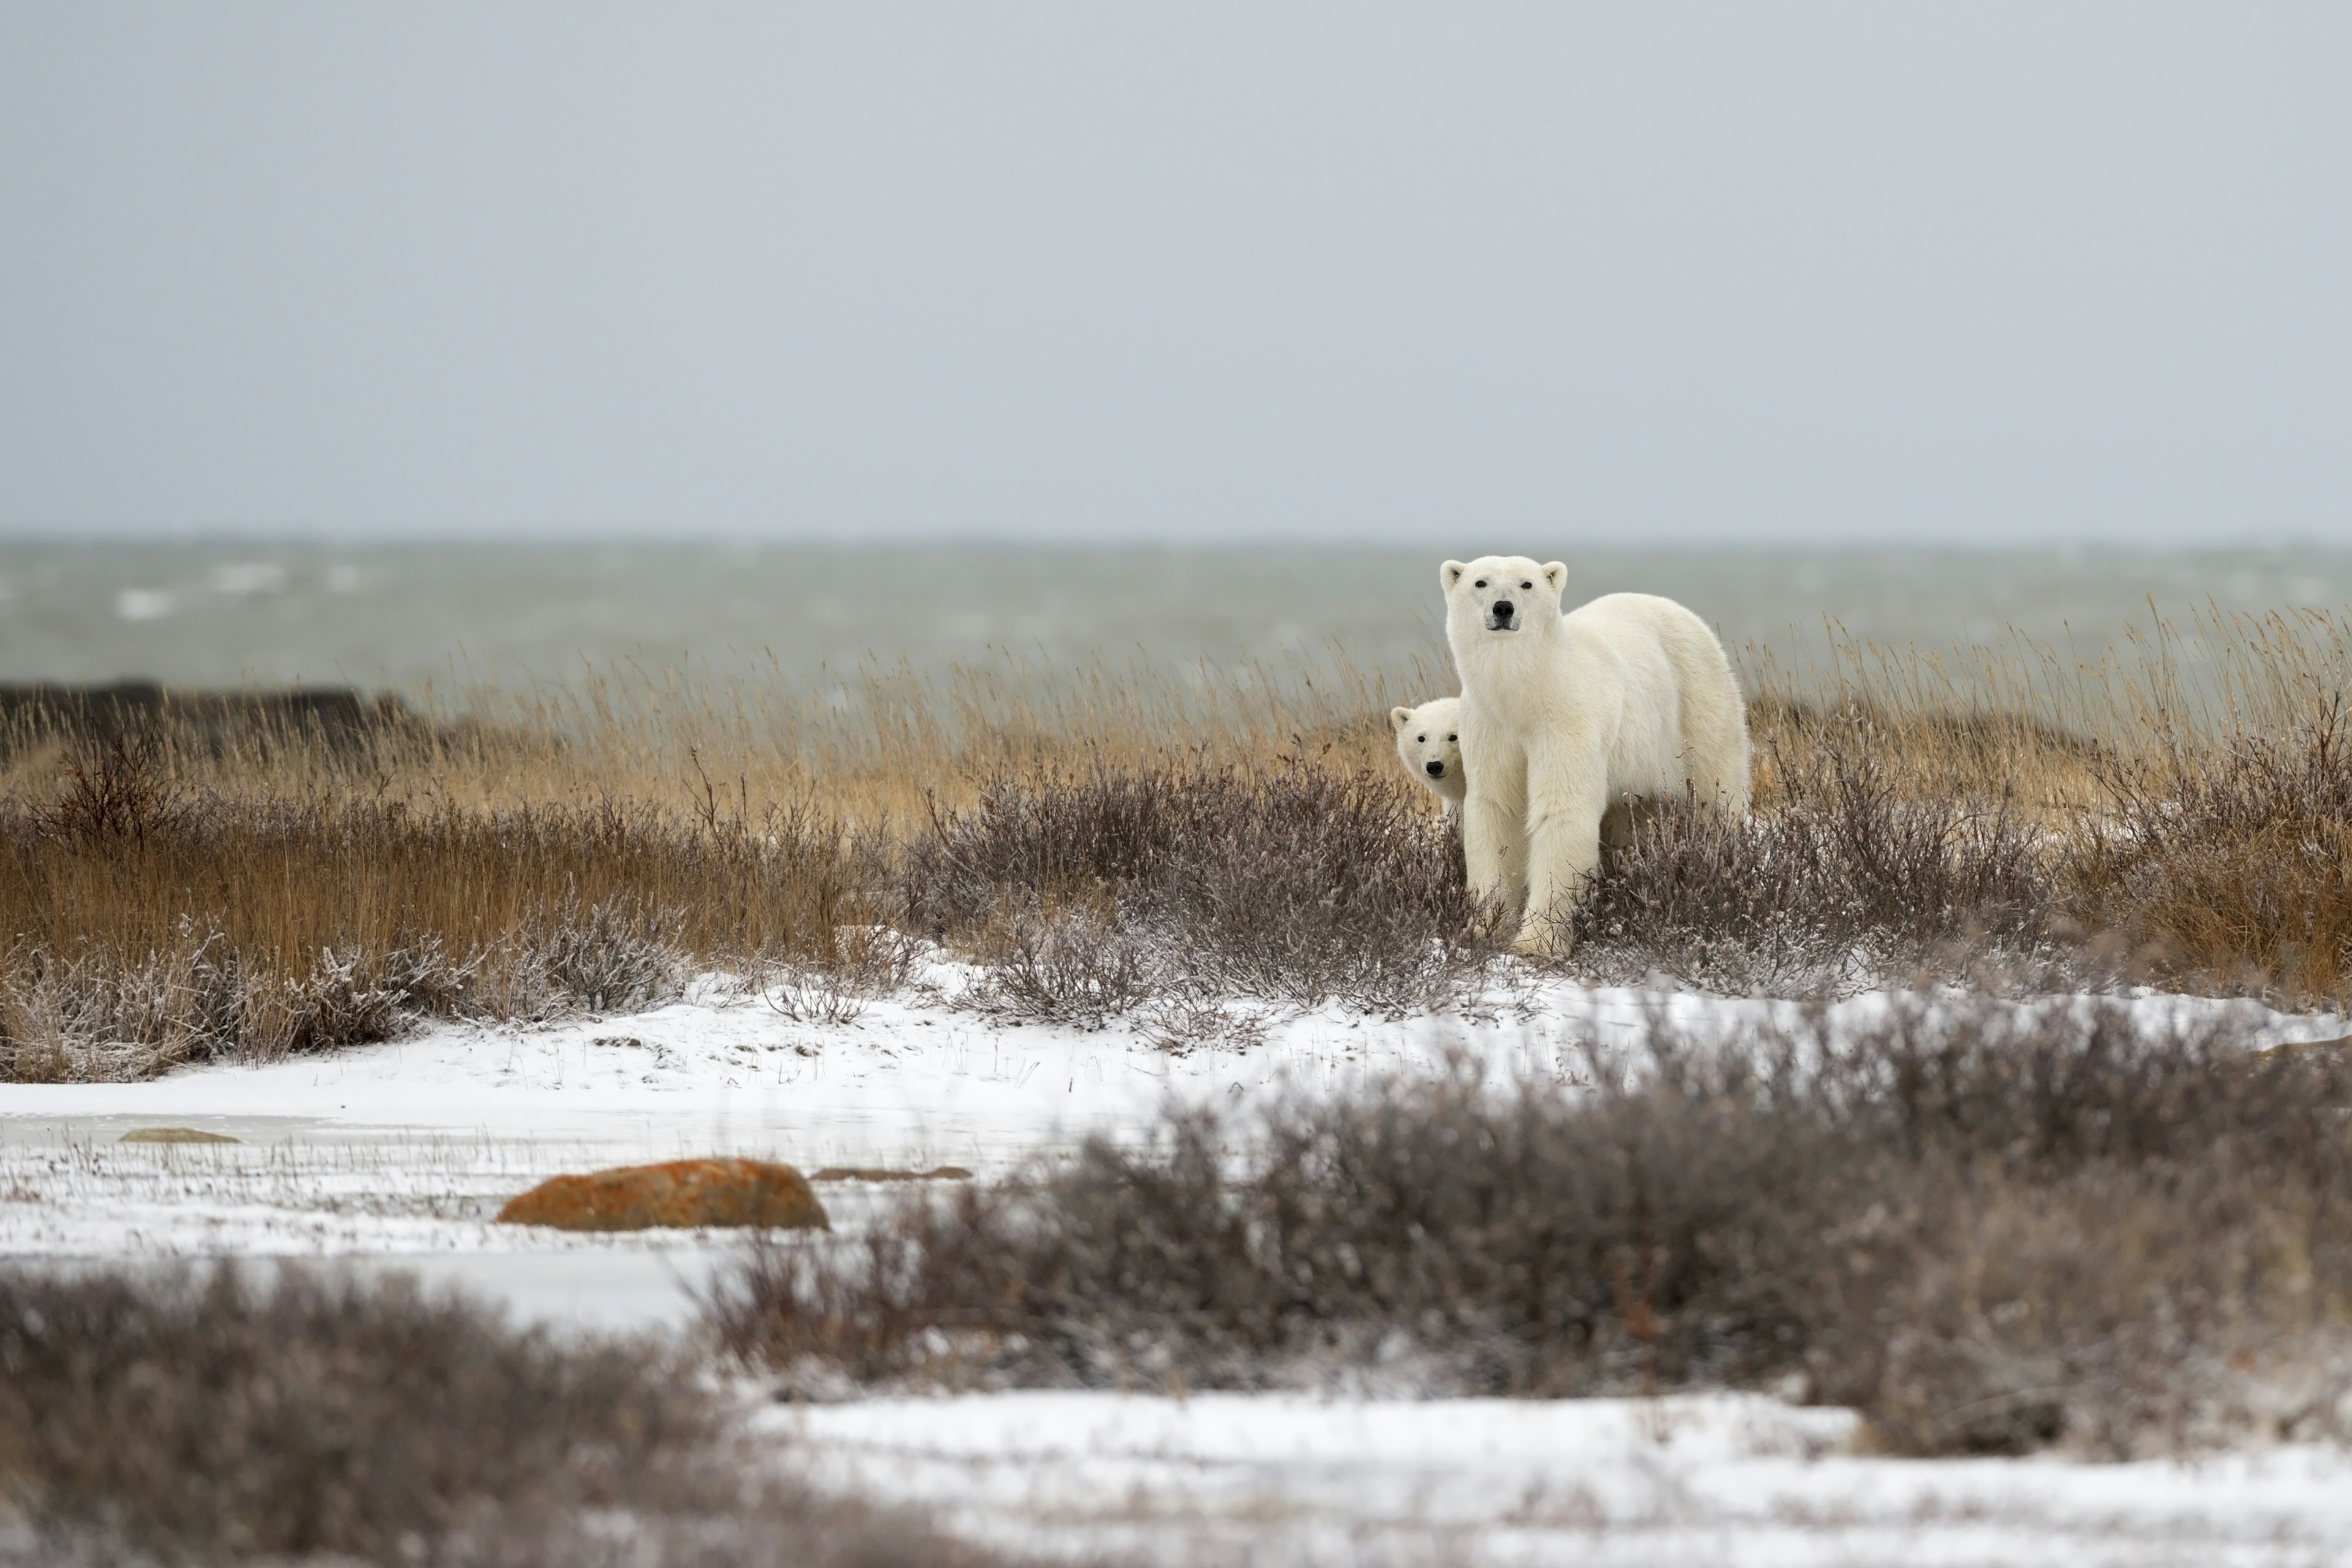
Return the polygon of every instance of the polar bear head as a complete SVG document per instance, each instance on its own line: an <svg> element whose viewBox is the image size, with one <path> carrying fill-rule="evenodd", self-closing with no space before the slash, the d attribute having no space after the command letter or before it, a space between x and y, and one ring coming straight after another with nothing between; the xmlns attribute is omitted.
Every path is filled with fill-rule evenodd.
<svg viewBox="0 0 2352 1568"><path fill-rule="evenodd" d="M1445 561L1440 573L1448 605L1447 627L1449 639L1457 642L1465 634L1481 632L1496 635L1517 634L1531 628L1539 633L1558 626L1567 569L1561 563L1538 563L1528 557L1486 556L1468 563Z"/></svg>
<svg viewBox="0 0 2352 1568"><path fill-rule="evenodd" d="M1390 711L1399 754L1409 773L1450 806L1458 807L1467 792L1458 740L1460 699L1442 698L1413 707L1396 707Z"/></svg>

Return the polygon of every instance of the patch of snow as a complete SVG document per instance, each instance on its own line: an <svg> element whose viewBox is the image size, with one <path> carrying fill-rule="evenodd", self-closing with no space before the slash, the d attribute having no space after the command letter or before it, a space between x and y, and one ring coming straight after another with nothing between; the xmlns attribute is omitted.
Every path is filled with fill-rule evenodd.
<svg viewBox="0 0 2352 1568"><path fill-rule="evenodd" d="M208 1066L141 1084L0 1086L0 1258L64 1268L100 1259L235 1256L332 1258L361 1272L406 1269L503 1299L525 1317L604 1328L680 1327L732 1238L689 1232L590 1237L493 1224L504 1199L556 1172L717 1152L917 1171L953 1163L992 1178L1091 1134L1141 1138L1171 1100L1255 1111L1284 1093L1330 1094L1381 1076L1443 1073L1465 1058L1496 1077L1578 1080L1586 1041L1629 1048L1659 1021L1702 1044L1805 1016L1795 1004L1553 984L1499 1000L1480 1015L1376 1020L1328 1009L1276 1022L1258 1046L1169 1055L1130 1031L996 1026L929 1000L877 1003L849 1026L794 1024L724 976L704 976L678 1004L636 1015L538 1026L440 1026L405 1041L256 1067ZM1633 1401L1328 1400L1298 1395L1016 1394L764 1409L759 1419L795 1469L827 1486L941 1508L959 1529L1051 1552L1118 1552L1164 1563L1725 1564L2311 1564L2352 1561L2352 1456L2301 1447L2224 1456L2193 1465L1888 1460L1853 1452L1853 1416L1731 1394ZM2258 1046L2344 1035L2340 1017L2269 1014L2252 1004L2147 994L2126 1004L2144 1028L2236 1015ZM839 1229L855 1231L895 1189L831 1181L817 1188ZM119 1143L125 1131L189 1126L242 1140L224 1144ZM1829 1009L1831 1034L1868 1026L1899 1001L1881 993Z"/></svg>
<svg viewBox="0 0 2352 1568"><path fill-rule="evenodd" d="M1466 1058L1497 1079L1578 1079L1584 1039L1630 1048L1660 1021L1699 1042L1804 1016L1793 1003L1552 984L1476 1017L1370 1018L1328 1008L1276 1023L1260 1045L1171 1055L1128 1030L995 1025L930 1001L877 1002L852 1025L794 1024L724 975L700 978L680 1003L640 1014L535 1026L443 1026L406 1040L255 1067L207 1066L139 1083L0 1086L0 1257L514 1252L623 1245L490 1223L503 1200L557 1172L725 1152L782 1160L801 1166L964 1167L988 1179L1095 1134L1129 1141L1147 1135L1168 1103L1213 1103L1245 1114L1285 1094L1330 1095L1378 1077L1434 1074ZM2265 1042L2342 1035L2340 1018L2271 1015L2252 1003L2150 995L2127 1004L2149 1028L2235 1011ZM239 1145L119 1144L121 1134L141 1126L186 1126L240 1138ZM1896 1002L1871 993L1830 1009L1832 1030L1866 1026ZM819 1195L843 1213L877 1199L830 1184Z"/></svg>
<svg viewBox="0 0 2352 1568"><path fill-rule="evenodd" d="M1850 1411L1792 1407L1763 1395L1716 1394L1643 1400L1361 1402L1286 1394L1134 1395L1054 1392L779 1407L761 1418L767 1431L791 1440L793 1468L825 1486L940 1509L952 1528L1010 1545L1055 1552L1118 1552L1157 1563L1245 1560L1253 1563L1582 1563L1722 1568L1847 1564L2288 1565L2352 1559L2352 1454L2302 1446L2184 1463L2086 1464L2061 1458L1914 1461L1853 1452L1858 1424Z"/></svg>

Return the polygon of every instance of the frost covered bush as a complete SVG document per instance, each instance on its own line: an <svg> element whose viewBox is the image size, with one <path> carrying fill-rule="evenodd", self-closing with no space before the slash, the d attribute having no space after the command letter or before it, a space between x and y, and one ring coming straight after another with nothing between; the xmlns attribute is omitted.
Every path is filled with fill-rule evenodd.
<svg viewBox="0 0 2352 1568"><path fill-rule="evenodd" d="M66 956L23 942L0 959L0 1081L116 1081L146 1078L181 1064L216 1060L263 1061L295 1053L395 1038L423 1017L456 1012L466 994L471 965L451 962L433 938L393 952L320 952L307 971L289 974L278 964L252 965L223 931L203 931L184 916L166 945L140 954L93 947Z"/></svg>
<svg viewBox="0 0 2352 1568"><path fill-rule="evenodd" d="M2023 954L2042 942L2054 893L2042 835L2011 800L1953 795L1921 798L1898 792L1880 736L1866 713L1829 714L1808 728L1801 754L1785 733L1768 740L1766 765L1780 785L1769 800L1744 819L1676 804L1639 816L1633 843L1612 856L1594 894L1575 918L1582 968L1610 978L1639 980L1657 971L1727 991L1792 994L1843 990L1987 953Z"/></svg>
<svg viewBox="0 0 2352 1568"><path fill-rule="evenodd" d="M984 973L964 999L968 1005L1011 1020L1058 1023L1093 1029L1138 1008L1180 981L1165 945L1136 923L1122 921L1118 915L1081 904L1054 910L1036 900L1011 911L983 941Z"/></svg>
<svg viewBox="0 0 2352 1568"><path fill-rule="evenodd" d="M0 1271L0 1563L42 1568L145 1564L429 1563L450 1568L972 1568L1002 1559L940 1537L898 1510L888 1517L814 1495L740 1448L730 1407L677 1355L656 1347L511 1327L498 1310L457 1295L426 1293L401 1276L379 1284L282 1268L267 1286L226 1265L205 1272Z"/></svg>
<svg viewBox="0 0 2352 1568"><path fill-rule="evenodd" d="M1483 972L1495 952L1464 886L1459 842L1406 782L1381 772L1352 774L1295 759L1265 772L1156 766L990 783L967 809L935 812L905 851L902 900L910 925L970 950L987 969L973 1002L1007 1016L1096 1026L1156 998L1223 994L1307 1007L1330 1000L1374 1010L1407 1011L1441 1002ZM1869 713L1814 714L1801 731L1781 725L1763 740L1772 790L1744 820L1672 803L1641 809L1632 843L1612 849L1577 921L1570 973L1599 981L1639 981L1659 973L1726 990L1811 995L1937 969L1951 973L1987 955L2020 961L2046 952L2057 888L2051 835L2004 796L1923 795L1902 787Z"/></svg>
<svg viewBox="0 0 2352 1568"><path fill-rule="evenodd" d="M677 938L683 917L675 912L645 912L616 896L584 909L576 894L568 894L561 903L530 920L493 956L494 977L488 999L500 1016L541 1020L578 1014L639 1012L668 1003L682 994L692 960Z"/></svg>
<svg viewBox="0 0 2352 1568"><path fill-rule="evenodd" d="M1813 1025L1701 1050L1660 1028L1629 1055L1585 1051L1579 1083L1399 1082L1336 1100L1298 1100L1248 1122L1202 1110L1172 1113L1141 1149L1097 1142L1013 1184L909 1200L859 1239L760 1250L715 1295L713 1319L729 1346L799 1381L997 1386L1383 1386L1418 1393L1578 1394L1723 1385L1796 1386L1865 1412L1880 1442L1905 1452L2016 1451L2056 1439L2107 1455L2176 1446L2240 1427L2344 1437L2352 1349L2352 1068L2338 1047L2256 1053L2231 1028L2148 1034L2119 1009L1982 1005L1906 1011L1847 1038Z"/></svg>
<svg viewBox="0 0 2352 1568"><path fill-rule="evenodd" d="M896 994L910 982L922 954L922 944L886 925L838 928L829 947L811 957L754 963L754 988L781 1016L798 1023L845 1025L861 1016L869 1002Z"/></svg>
<svg viewBox="0 0 2352 1568"><path fill-rule="evenodd" d="M935 813L905 852L901 883L909 921L929 934L969 944L989 970L976 1001L1015 1016L1094 1025L1176 989L1311 1006L1328 1001L1381 1011L1420 1009L1442 998L1486 964L1493 951L1477 933L1457 847L1406 783L1382 772L1344 771L1292 759L1262 773L1226 767L1143 766L988 784L968 809Z"/></svg>
<svg viewBox="0 0 2352 1568"><path fill-rule="evenodd" d="M151 1077L177 1066L207 1061L258 1062L397 1038L430 1019L471 1016L541 1019L588 1012L643 1010L678 995L688 973L688 957L670 936L676 921L640 915L612 901L583 911L573 900L495 948L453 958L431 932L387 948L322 948L305 967L235 942L226 932L181 918L163 944L142 952L89 944L67 955L23 942L0 958L0 1081L117 1081Z"/></svg>

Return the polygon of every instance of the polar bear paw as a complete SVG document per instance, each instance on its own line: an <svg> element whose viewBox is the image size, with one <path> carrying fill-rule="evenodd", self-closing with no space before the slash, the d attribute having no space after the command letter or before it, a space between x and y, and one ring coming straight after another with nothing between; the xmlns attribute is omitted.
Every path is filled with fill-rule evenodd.
<svg viewBox="0 0 2352 1568"><path fill-rule="evenodd" d="M1559 960L1569 957L1574 946L1572 934L1564 920L1530 921L1522 926L1510 943L1510 950L1520 955L1532 958Z"/></svg>

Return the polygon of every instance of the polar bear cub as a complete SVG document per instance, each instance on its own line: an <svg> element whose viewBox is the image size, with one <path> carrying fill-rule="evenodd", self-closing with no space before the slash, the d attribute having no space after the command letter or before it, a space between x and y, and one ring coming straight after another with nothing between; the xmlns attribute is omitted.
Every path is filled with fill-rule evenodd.
<svg viewBox="0 0 2352 1568"><path fill-rule="evenodd" d="M1749 752L1743 702L1723 648L1698 616L1669 599L1640 594L1606 595L1562 616L1566 566L1517 556L1489 556L1442 566L1449 642L1463 690L1457 731L1467 785L1463 808L1465 868L1471 892L1519 918L1517 947L1564 953L1568 945L1567 917L1600 864L1602 820L1613 805L1690 795L1734 812L1745 812L1749 799Z"/></svg>
<svg viewBox="0 0 2352 1568"><path fill-rule="evenodd" d="M1390 710L1399 754L1408 773L1440 799L1442 815L1450 822L1457 818L1466 788L1458 738L1459 698L1440 698L1414 707L1399 706Z"/></svg>

